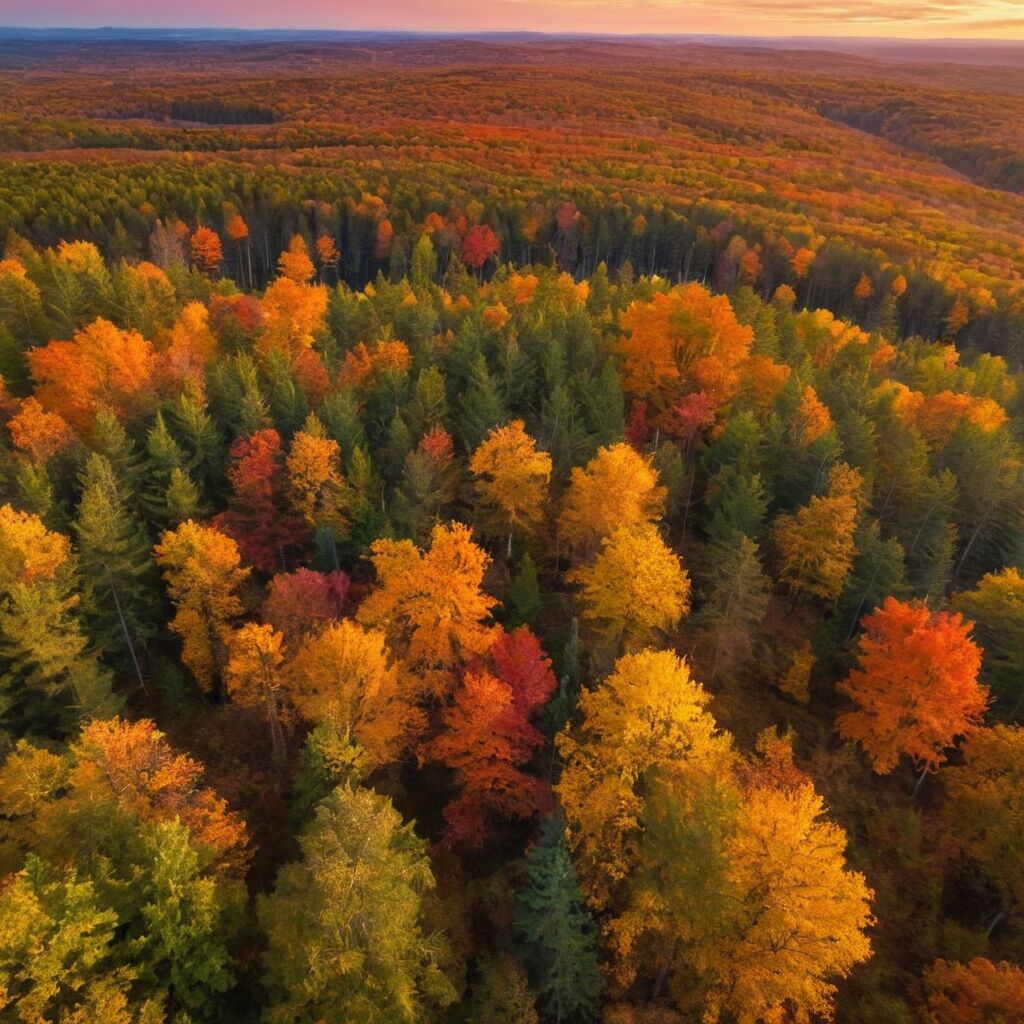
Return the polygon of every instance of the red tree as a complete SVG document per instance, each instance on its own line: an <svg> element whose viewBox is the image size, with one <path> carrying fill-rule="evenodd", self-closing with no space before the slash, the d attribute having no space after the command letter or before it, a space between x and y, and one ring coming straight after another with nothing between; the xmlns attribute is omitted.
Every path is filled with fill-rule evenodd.
<svg viewBox="0 0 1024 1024"><path fill-rule="evenodd" d="M520 771L544 740L517 707L512 687L487 672L468 672L455 693L453 704L442 715L442 733L428 747L427 758L446 765L453 770L459 793L445 809L446 843L480 849L490 836L494 817L527 819L548 809L551 795L545 782Z"/></svg>
<svg viewBox="0 0 1024 1024"><path fill-rule="evenodd" d="M462 243L462 257L465 264L478 272L484 265L500 248L500 241L492 229L486 225L473 225L466 234Z"/></svg>
<svg viewBox="0 0 1024 1024"><path fill-rule="evenodd" d="M215 525L234 539L249 562L258 569L269 572L283 561L285 549L298 543L306 534L306 526L299 518L286 514L282 491L285 478L280 438L276 430L269 428L257 432L247 438L239 438L230 446L233 463L227 474L233 490L228 509L216 517Z"/></svg>
<svg viewBox="0 0 1024 1024"><path fill-rule="evenodd" d="M339 571L326 574L300 567L296 572L276 574L271 581L262 608L263 620L285 635L290 645L298 642L304 635L318 630L329 622L341 618L345 611L350 584L349 576Z"/></svg>
<svg viewBox="0 0 1024 1024"><path fill-rule="evenodd" d="M492 646L490 654L495 676L512 690L514 710L524 718L529 718L548 701L556 686L556 681L549 658L545 655L538 639L527 626L521 626L509 633L502 633Z"/></svg>

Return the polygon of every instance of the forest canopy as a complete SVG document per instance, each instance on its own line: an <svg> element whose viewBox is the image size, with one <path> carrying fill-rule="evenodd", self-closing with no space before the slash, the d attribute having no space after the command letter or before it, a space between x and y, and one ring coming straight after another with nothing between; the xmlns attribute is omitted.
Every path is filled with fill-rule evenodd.
<svg viewBox="0 0 1024 1024"><path fill-rule="evenodd" d="M377 45L373 75L349 47L324 47L319 78L288 48L231 48L184 88L185 70L210 50L184 45L178 70L158 48L135 68L117 46L80 90L31 73L52 51L0 54L0 75L14 100L0 130L0 1022L129 1024L427 1022L705 1024L952 1024L1024 1020L1024 808L1024 420L1024 207L1014 179L994 157L965 172L941 147L996 101L992 75L969 68L953 128L867 117L887 88L938 104L945 86L891 69L804 64L781 75L772 105L751 106L768 79L748 53L710 72L693 48L592 46L592 66L572 66L547 44L491 49ZM1024 83L1008 72L1005 103L1019 105Z"/></svg>

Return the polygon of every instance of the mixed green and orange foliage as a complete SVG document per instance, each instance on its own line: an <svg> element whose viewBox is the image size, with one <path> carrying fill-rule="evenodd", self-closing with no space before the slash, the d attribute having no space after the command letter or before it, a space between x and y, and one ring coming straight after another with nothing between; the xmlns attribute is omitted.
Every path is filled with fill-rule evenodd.
<svg viewBox="0 0 1024 1024"><path fill-rule="evenodd" d="M581 43L573 61L556 44L383 43L224 50L219 66L198 70L208 48L155 49L116 81L26 73L0 52L4 152L0 173L0 1020L132 1024L544 1021L932 1024L1019 1019L1024 955L1024 588L1023 209L995 139L977 160L977 186L926 158L982 111L1020 109L1018 73L969 69L957 94L920 72L854 62L735 51L732 68L685 44ZM955 125L864 123L914 154L841 126L882 104L883 88L958 111Z"/></svg>

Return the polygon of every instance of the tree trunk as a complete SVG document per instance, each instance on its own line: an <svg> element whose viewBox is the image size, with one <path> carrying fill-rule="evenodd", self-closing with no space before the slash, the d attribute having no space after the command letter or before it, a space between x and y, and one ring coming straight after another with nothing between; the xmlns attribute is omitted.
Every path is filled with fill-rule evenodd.
<svg viewBox="0 0 1024 1024"><path fill-rule="evenodd" d="M117 590L108 568L104 565L111 591L122 630L140 687L146 693L147 688L141 668L118 595Z"/></svg>

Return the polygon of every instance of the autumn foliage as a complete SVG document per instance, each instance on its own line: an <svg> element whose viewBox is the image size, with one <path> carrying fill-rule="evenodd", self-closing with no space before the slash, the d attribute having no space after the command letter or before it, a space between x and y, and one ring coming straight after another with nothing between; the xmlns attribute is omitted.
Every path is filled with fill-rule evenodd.
<svg viewBox="0 0 1024 1024"><path fill-rule="evenodd" d="M847 54L632 40L342 40L81 44L4 42L0 220L0 1020L54 1024L377 1023L612 1024L969 1024L1019 1019L1024 895L1023 276L1019 76L1003 51L944 44L948 64L872 60L861 40Z"/></svg>
<svg viewBox="0 0 1024 1024"><path fill-rule="evenodd" d="M970 625L957 614L930 611L924 604L902 602L890 597L877 611L863 620L864 632L859 640L858 665L838 688L854 702L855 709L841 714L836 721L842 735L861 744L877 772L891 772L901 756L909 756L917 767L933 771L945 761L946 753L958 737L970 733L979 723L987 703L987 689L977 681L982 656L970 637Z"/></svg>

